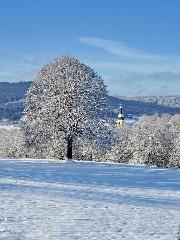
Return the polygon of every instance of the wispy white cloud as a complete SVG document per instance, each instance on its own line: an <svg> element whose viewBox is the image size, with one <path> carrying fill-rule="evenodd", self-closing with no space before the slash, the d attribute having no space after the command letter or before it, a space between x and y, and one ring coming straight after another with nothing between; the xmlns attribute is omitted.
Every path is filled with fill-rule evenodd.
<svg viewBox="0 0 180 240"><path fill-rule="evenodd" d="M179 94L180 90L180 56L174 56L165 54L163 55L142 51L142 50L130 47L125 44L121 42L100 38L89 37L83 37L78 40L84 44L98 48L102 50L107 53L104 58L98 57L97 53L95 59L87 60L86 58L86 63L87 63L98 71L104 77L106 81L111 94L122 95L170 95Z"/></svg>
<svg viewBox="0 0 180 240"><path fill-rule="evenodd" d="M89 60L91 61L86 60L86 61L89 65L93 67L99 71L103 71L107 70L113 72L120 72L124 71L141 72L145 73L160 72L168 71L180 73L180 61L171 60L164 62L166 61L160 62L138 62L140 61L134 62L128 61L124 62L123 60L115 61L112 60L110 61L109 62L107 57L107 61L101 60Z"/></svg>
<svg viewBox="0 0 180 240"><path fill-rule="evenodd" d="M163 55L152 53L145 52L141 50L127 46L127 45L121 42L101 38L89 37L83 37L78 39L81 43L96 47L110 54L106 59L96 61L92 61L93 66L98 69L107 69L115 71L116 70L125 71L129 71L146 72L167 71L171 71L180 72L180 56ZM116 60L112 60L112 55L116 56ZM111 61L109 59L111 55Z"/></svg>
<svg viewBox="0 0 180 240"><path fill-rule="evenodd" d="M114 41L106 39L93 37L82 37L78 40L82 43L87 44L92 46L97 47L107 52L118 56L124 58L140 60L164 60L168 59L164 56L163 56L156 54L152 54L144 52L135 48L130 47L123 43L118 41Z"/></svg>

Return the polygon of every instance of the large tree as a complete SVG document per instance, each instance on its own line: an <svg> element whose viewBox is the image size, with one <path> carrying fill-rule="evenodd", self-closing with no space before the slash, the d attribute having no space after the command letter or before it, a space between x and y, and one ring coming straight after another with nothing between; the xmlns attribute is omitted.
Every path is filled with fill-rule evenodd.
<svg viewBox="0 0 180 240"><path fill-rule="evenodd" d="M25 113L23 119L23 127L25 131L26 142L29 146L33 146L40 149L42 145L63 137L67 143L67 158L72 159L72 148L74 139L78 136L84 134L89 137L91 137L99 134L99 130L102 129L102 120L104 117L107 110L106 98L107 94L106 86L100 76L89 67L72 57L63 57L53 61L49 64L45 66L40 70L27 93Z"/></svg>

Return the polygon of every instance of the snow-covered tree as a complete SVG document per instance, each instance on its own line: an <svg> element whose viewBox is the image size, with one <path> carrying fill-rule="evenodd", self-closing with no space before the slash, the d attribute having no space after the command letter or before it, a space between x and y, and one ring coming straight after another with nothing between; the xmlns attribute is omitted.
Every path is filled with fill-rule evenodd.
<svg viewBox="0 0 180 240"><path fill-rule="evenodd" d="M26 156L25 155L26 150L24 147L24 136L20 129L16 128L8 128L10 129L1 128L0 131L0 157L7 157L12 158L17 157L17 158Z"/></svg>
<svg viewBox="0 0 180 240"><path fill-rule="evenodd" d="M171 154L170 159L170 166L178 168L180 168L180 115L176 115L171 119L171 123L173 127L172 129L174 141L173 144L173 148L170 154Z"/></svg>
<svg viewBox="0 0 180 240"><path fill-rule="evenodd" d="M96 139L91 139L83 137L84 138L80 137L79 139L78 137L74 143L74 156L76 159L94 161L99 161L103 160L103 158L105 154L105 149L103 145Z"/></svg>
<svg viewBox="0 0 180 240"><path fill-rule="evenodd" d="M72 150L73 142L77 136L85 135L91 138L94 136L98 137L102 134L103 126L102 120L106 114L107 108L106 100L107 92L106 87L100 76L89 67L72 57L63 57L53 61L42 68L33 82L27 94L25 113L22 121L22 125L25 132L26 141L27 145L33 148L40 149L48 143L54 141L54 145L58 146L55 142L58 142L60 138L64 138L67 143L67 158L71 159L73 154Z"/></svg>
<svg viewBox="0 0 180 240"><path fill-rule="evenodd" d="M130 130L129 126L124 125L122 128L118 128L117 126L114 126L114 133L113 131L114 140L112 144L112 148L106 155L106 159L112 161L124 163L128 163L132 156L132 151L129 147L129 134Z"/></svg>
<svg viewBox="0 0 180 240"><path fill-rule="evenodd" d="M173 116L169 115L154 115L150 116L142 116L136 124L129 128L124 127L119 130L119 141L115 143L111 151L107 156L110 160L118 162L127 162L136 163L169 167L170 166L176 167L180 167L180 116L178 115Z"/></svg>
<svg viewBox="0 0 180 240"><path fill-rule="evenodd" d="M42 142L38 144L33 144L29 147L26 143L27 151L26 155L31 158L35 158L52 159L65 159L66 151L66 142L63 135L57 137L55 134L54 136L50 137L50 139L45 142Z"/></svg>
<svg viewBox="0 0 180 240"><path fill-rule="evenodd" d="M74 151L74 156L76 159L87 160L100 161L104 161L108 160L106 156L109 151L114 143L115 142L117 142L116 130L114 122L110 118L109 120L108 118L106 123L101 125L102 129L100 127L99 132L100 133L97 137L93 138L89 138L88 136L81 136L77 138L74 142L74 147L73 145Z"/></svg>
<svg viewBox="0 0 180 240"><path fill-rule="evenodd" d="M161 116L157 115L150 116L145 116L141 117L139 121L132 128L130 134L129 144L132 149L133 155L131 161L135 163L145 163L150 165L167 166L169 161L170 155L173 145L172 125L170 124L171 116L169 115L165 115Z"/></svg>

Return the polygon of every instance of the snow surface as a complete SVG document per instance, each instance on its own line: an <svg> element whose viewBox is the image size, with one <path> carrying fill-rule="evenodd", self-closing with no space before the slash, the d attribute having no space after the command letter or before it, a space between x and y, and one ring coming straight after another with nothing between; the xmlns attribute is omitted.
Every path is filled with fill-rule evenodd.
<svg viewBox="0 0 180 240"><path fill-rule="evenodd" d="M135 239L142 240L171 240L176 239L176 235L180 221L180 171L172 169L160 169L155 167L135 166L115 164L85 163L62 163L43 160L2 160L0 162L0 240L15 240L92 240L117 240L122 239L131 240Z"/></svg>
<svg viewBox="0 0 180 240"><path fill-rule="evenodd" d="M0 125L0 129L4 129L9 131L12 130L18 129L20 128L16 125Z"/></svg>

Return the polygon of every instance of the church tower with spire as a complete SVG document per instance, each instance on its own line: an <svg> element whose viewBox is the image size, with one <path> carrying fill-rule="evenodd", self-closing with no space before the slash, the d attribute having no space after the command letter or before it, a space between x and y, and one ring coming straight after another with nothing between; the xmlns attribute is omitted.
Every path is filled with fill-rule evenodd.
<svg viewBox="0 0 180 240"><path fill-rule="evenodd" d="M118 127L122 127L124 124L124 119L123 108L121 105L120 107L119 110L120 108L120 113L118 115L118 120L117 118L116 123Z"/></svg>

